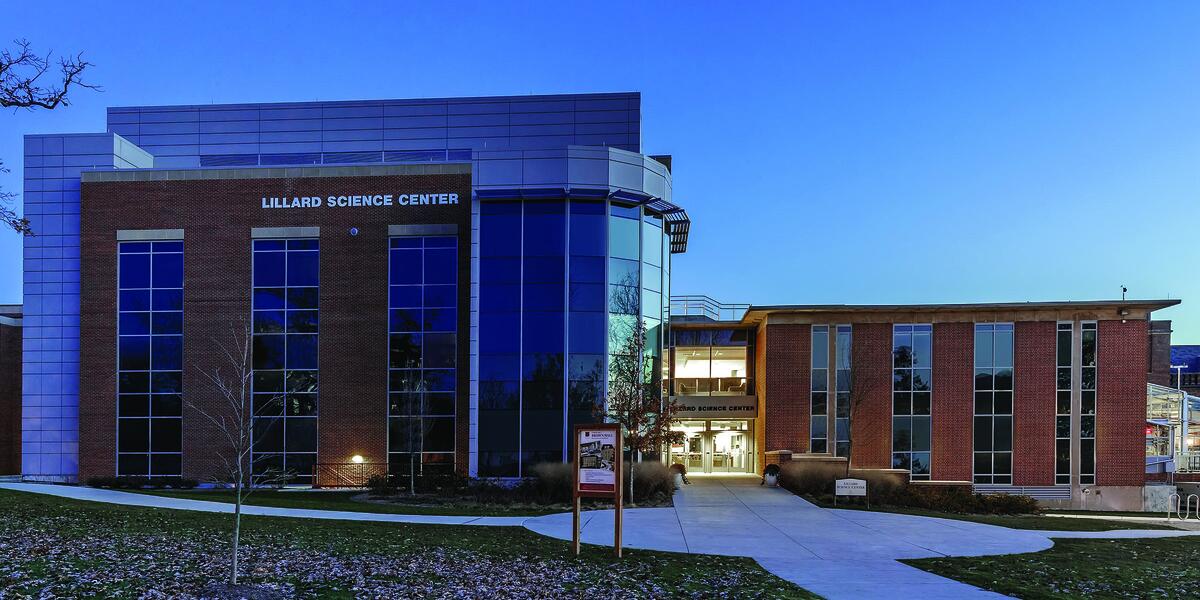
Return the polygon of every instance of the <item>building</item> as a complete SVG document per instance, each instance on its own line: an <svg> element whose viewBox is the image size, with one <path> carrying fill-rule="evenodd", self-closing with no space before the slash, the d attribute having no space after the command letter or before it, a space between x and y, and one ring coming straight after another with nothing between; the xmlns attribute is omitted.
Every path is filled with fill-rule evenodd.
<svg viewBox="0 0 1200 600"><path fill-rule="evenodd" d="M0 305L0 476L20 474L21 464L20 453L21 449L21 391L22 313L20 305Z"/></svg>
<svg viewBox="0 0 1200 600"><path fill-rule="evenodd" d="M25 240L23 475L29 479L78 481L99 475L205 475L212 432L186 406L216 403L201 374L215 368L213 338L242 318L254 329L255 395L263 400L259 443L264 465L284 466L306 480L316 464L343 464L352 459L491 477L521 477L533 463L566 460L566 433L572 423L591 419L602 404L608 356L627 351L622 332L641 317L652 339L645 354L660 375L671 255L686 250L688 215L672 202L670 158L641 155L638 93L379 101L111 108L105 133L25 137L25 209L38 236Z"/></svg>
<svg viewBox="0 0 1200 600"><path fill-rule="evenodd" d="M25 241L21 474L29 480L72 481L111 475L205 477L215 471L214 428L202 416L222 406L208 375L232 367L223 350L242 339L251 349L256 469L286 468L306 484L353 462L401 472L454 472L477 477L521 477L536 463L567 461L570 426L599 419L613 372L632 358L649 389L663 389L683 406L679 425L688 435L667 457L702 471L756 471L787 453L854 457L858 467L907 469L915 480L946 480L1077 499L1087 490L1119 504L1143 485L1145 386L1151 377L1149 315L1175 300L907 306L724 306L694 296L671 300L671 262L687 249L690 220L672 197L671 156L642 154L638 93L547 96L110 108L105 133L25 136L25 211L38 235ZM851 428L845 402L864 396Z"/></svg>
<svg viewBox="0 0 1200 600"><path fill-rule="evenodd" d="M705 472L754 472L769 463L809 455L851 457L855 468L906 470L914 481L969 482L977 491L1024 493L1063 505L1140 509L1145 478L1146 383L1151 372L1150 313L1177 304L1178 300L873 306L723 306L689 299L673 304L670 391L682 407L680 426L688 440L672 449L671 460Z"/></svg>

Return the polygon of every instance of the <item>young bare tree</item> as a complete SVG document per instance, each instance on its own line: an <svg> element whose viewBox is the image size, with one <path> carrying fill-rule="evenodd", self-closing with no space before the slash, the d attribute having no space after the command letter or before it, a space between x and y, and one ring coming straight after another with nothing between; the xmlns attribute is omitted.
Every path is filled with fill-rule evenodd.
<svg viewBox="0 0 1200 600"><path fill-rule="evenodd" d="M0 108L53 110L69 104L68 95L73 87L100 89L96 86L85 83L82 79L85 70L93 65L83 59L82 54L62 58L57 61L59 72L54 78L54 83L43 82L43 77L49 72L53 62L51 54L41 55L33 51L29 42L19 38L12 49L0 49ZM26 236L33 234L28 220L18 216L10 205L17 194L0 190L0 222ZM9 172L0 160L0 174Z"/></svg>
<svg viewBox="0 0 1200 600"><path fill-rule="evenodd" d="M848 372L848 415L846 477L849 478L852 467L854 441L858 435L856 421L864 405L884 389L890 393L890 378L874 376L861 360L854 360L853 356L848 356L848 365L837 365Z"/></svg>
<svg viewBox="0 0 1200 600"><path fill-rule="evenodd" d="M671 424L680 407L668 397L664 399L658 367L647 353L647 328L641 316L637 285L623 285L613 294L612 304L621 314L613 316L613 325L610 330L611 346L618 349L609 359L609 390L604 415L609 421L621 425L625 432L625 443L630 451L629 503L633 502L635 467L643 452L660 452L666 445L682 441L684 433L671 430Z"/></svg>
<svg viewBox="0 0 1200 600"><path fill-rule="evenodd" d="M185 395L185 405L208 422L217 435L209 446L213 453L215 468L219 469L211 478L214 483L231 486L235 497L233 519L229 582L232 587L238 583L241 516L244 501L256 487L284 483L291 475L281 470L255 465L253 456L254 410L252 391L253 366L252 361L253 335L249 324L244 319L232 326L228 340L213 339L214 353L222 364L207 370L196 366L215 398L213 402L196 402ZM267 398L271 404L282 403L282 397Z"/></svg>

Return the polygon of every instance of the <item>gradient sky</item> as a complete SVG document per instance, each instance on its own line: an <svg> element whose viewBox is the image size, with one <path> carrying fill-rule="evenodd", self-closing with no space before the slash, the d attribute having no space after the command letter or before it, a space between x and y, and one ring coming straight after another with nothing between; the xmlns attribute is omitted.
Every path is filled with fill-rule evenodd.
<svg viewBox="0 0 1200 600"><path fill-rule="evenodd" d="M734 4L617 2L430 3L344 11L326 2L288 2L287 8L203 9L216 3L19 3L4 8L0 42L24 36L40 49L85 52L102 93L79 90L69 108L48 113L0 113L0 156L14 172L0 177L4 190L19 191L23 133L103 131L106 106L632 91L643 92L643 151L674 155L674 198L694 220L688 254L675 257L673 293L703 293L731 303L893 303L1111 299L1126 285L1131 298L1183 298L1186 304L1156 314L1175 321L1175 343L1200 343L1200 278L1195 277L1200 201L1200 3L1011 2ZM0 303L20 301L20 239L0 231Z"/></svg>

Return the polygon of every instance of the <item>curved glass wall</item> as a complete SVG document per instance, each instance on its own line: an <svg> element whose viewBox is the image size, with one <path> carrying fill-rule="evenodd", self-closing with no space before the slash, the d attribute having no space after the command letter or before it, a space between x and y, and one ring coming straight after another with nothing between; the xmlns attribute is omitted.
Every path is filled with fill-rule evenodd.
<svg viewBox="0 0 1200 600"><path fill-rule="evenodd" d="M567 435L573 423L601 421L608 380L603 376L619 363L636 365L637 375L652 393L661 393L663 376L663 339L669 299L669 249L660 215L647 214L641 207L600 200L559 200L485 201L480 204L478 476L515 477L526 475L532 464L567 461ZM638 324L645 326L645 344L637 343Z"/></svg>

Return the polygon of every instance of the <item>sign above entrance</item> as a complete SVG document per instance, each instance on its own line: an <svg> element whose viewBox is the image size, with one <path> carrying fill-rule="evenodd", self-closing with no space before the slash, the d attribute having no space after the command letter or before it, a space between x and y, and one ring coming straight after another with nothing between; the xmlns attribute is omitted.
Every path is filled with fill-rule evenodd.
<svg viewBox="0 0 1200 600"><path fill-rule="evenodd" d="M312 196L262 197L261 205L262 209L302 209L315 208L374 207L444 205L459 205L459 193L411 193L398 195L386 194Z"/></svg>
<svg viewBox="0 0 1200 600"><path fill-rule="evenodd" d="M672 396L672 400L679 405L679 410L675 416L677 420L690 419L748 419L757 417L757 398L753 396Z"/></svg>

